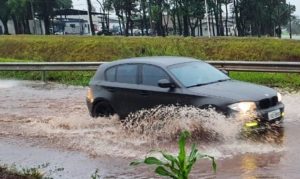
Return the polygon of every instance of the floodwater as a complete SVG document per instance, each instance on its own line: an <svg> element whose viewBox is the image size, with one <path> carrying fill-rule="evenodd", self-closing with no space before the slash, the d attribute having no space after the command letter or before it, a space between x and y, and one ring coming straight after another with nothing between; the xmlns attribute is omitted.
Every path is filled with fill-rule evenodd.
<svg viewBox="0 0 300 179"><path fill-rule="evenodd" d="M135 159L142 158L152 149L160 149L177 153L176 141L179 131L185 129L192 132L192 140L202 152L216 157L218 166L217 174L212 173L209 161L205 160L198 162L193 171L191 178L300 178L300 134L299 130L300 124L300 93L284 93L284 102L286 106L286 118L284 124L284 130L267 132L248 139L239 139L239 131L241 124L238 120L228 119L212 111L203 111L189 107L178 107L174 106L154 109L133 114L128 120L133 120L125 125L120 122L117 116L95 119L90 118L85 103L86 87L73 87L55 84L45 84L37 82L0 80L0 164L15 164L19 167L39 167L50 176L56 178L90 178L97 168L101 177L106 178L147 178L156 177L153 173L154 168L150 168L143 166L132 168L128 164Z"/></svg>

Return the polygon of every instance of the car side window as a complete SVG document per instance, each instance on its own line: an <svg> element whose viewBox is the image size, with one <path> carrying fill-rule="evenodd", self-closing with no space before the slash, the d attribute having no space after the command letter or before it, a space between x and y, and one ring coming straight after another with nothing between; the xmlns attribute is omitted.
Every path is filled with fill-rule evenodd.
<svg viewBox="0 0 300 179"><path fill-rule="evenodd" d="M169 81L169 77L166 72L162 69L158 67L151 65L143 65L142 72L142 84L145 85L154 86L158 86L158 81L162 79L168 79Z"/></svg>
<svg viewBox="0 0 300 179"><path fill-rule="evenodd" d="M120 83L136 84L137 83L137 79L138 65L132 64L128 65L121 65L117 67L116 81Z"/></svg>
<svg viewBox="0 0 300 179"><path fill-rule="evenodd" d="M106 71L105 73L106 81L113 82L117 81L116 80L116 67L112 67L114 68L111 68L107 70Z"/></svg>

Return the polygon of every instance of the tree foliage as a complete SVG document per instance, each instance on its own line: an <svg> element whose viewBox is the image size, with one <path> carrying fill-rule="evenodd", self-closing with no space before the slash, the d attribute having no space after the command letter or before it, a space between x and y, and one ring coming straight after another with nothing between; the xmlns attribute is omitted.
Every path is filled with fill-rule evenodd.
<svg viewBox="0 0 300 179"><path fill-rule="evenodd" d="M17 34L24 33L29 33L29 23L28 21L34 18L39 18L44 20L45 26L46 34L50 34L50 19L52 14L55 9L68 8L72 8L72 0L0 0L0 20L2 20L5 29L4 30L5 34L8 34L7 23L8 20L11 19L13 20L15 28ZM33 15L37 17L32 17ZM34 9L34 12L31 11Z"/></svg>
<svg viewBox="0 0 300 179"><path fill-rule="evenodd" d="M102 30L109 31L109 13L113 13L118 17L120 34L128 36L134 34L134 29L139 29L143 36L148 34L163 36L170 35L194 36L197 34L203 35L203 29L211 31L211 35L216 36L226 36L230 35L245 36L274 36L276 31L287 25L292 14L295 10L295 6L287 4L286 0L206 0L208 7L206 13L205 0L96 0L101 7L100 10L104 15L103 19ZM29 25L28 20L33 19L32 14L38 18L44 21L46 34L50 34L50 20L55 9L69 8L72 7L72 0L0 0L0 18L4 24L4 31L8 34L7 25L7 20L12 19L15 25L16 33L29 33ZM34 12L30 9L32 4ZM198 28L198 33L195 32Z"/></svg>

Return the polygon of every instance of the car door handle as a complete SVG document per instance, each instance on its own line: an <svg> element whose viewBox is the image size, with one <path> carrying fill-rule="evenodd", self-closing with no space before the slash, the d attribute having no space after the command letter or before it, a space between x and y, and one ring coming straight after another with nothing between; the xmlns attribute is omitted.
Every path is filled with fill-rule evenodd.
<svg viewBox="0 0 300 179"><path fill-rule="evenodd" d="M150 93L146 91L142 91L141 90L140 95L144 96L148 96Z"/></svg>

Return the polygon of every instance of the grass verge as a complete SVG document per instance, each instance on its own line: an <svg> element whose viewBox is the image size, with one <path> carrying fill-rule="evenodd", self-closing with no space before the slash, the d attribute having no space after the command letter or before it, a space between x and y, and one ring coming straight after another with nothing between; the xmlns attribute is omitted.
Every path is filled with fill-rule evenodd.
<svg viewBox="0 0 300 179"><path fill-rule="evenodd" d="M33 36L19 35L17 36L1 36L0 41L0 57L4 58L23 59L31 59L34 61L107 61L130 57L149 56L187 56L205 60L242 60L259 61L263 60L268 61L300 61L300 41L290 40L283 40L272 38L225 38L227 37L204 38L162 37L98 37L76 36Z"/></svg>

